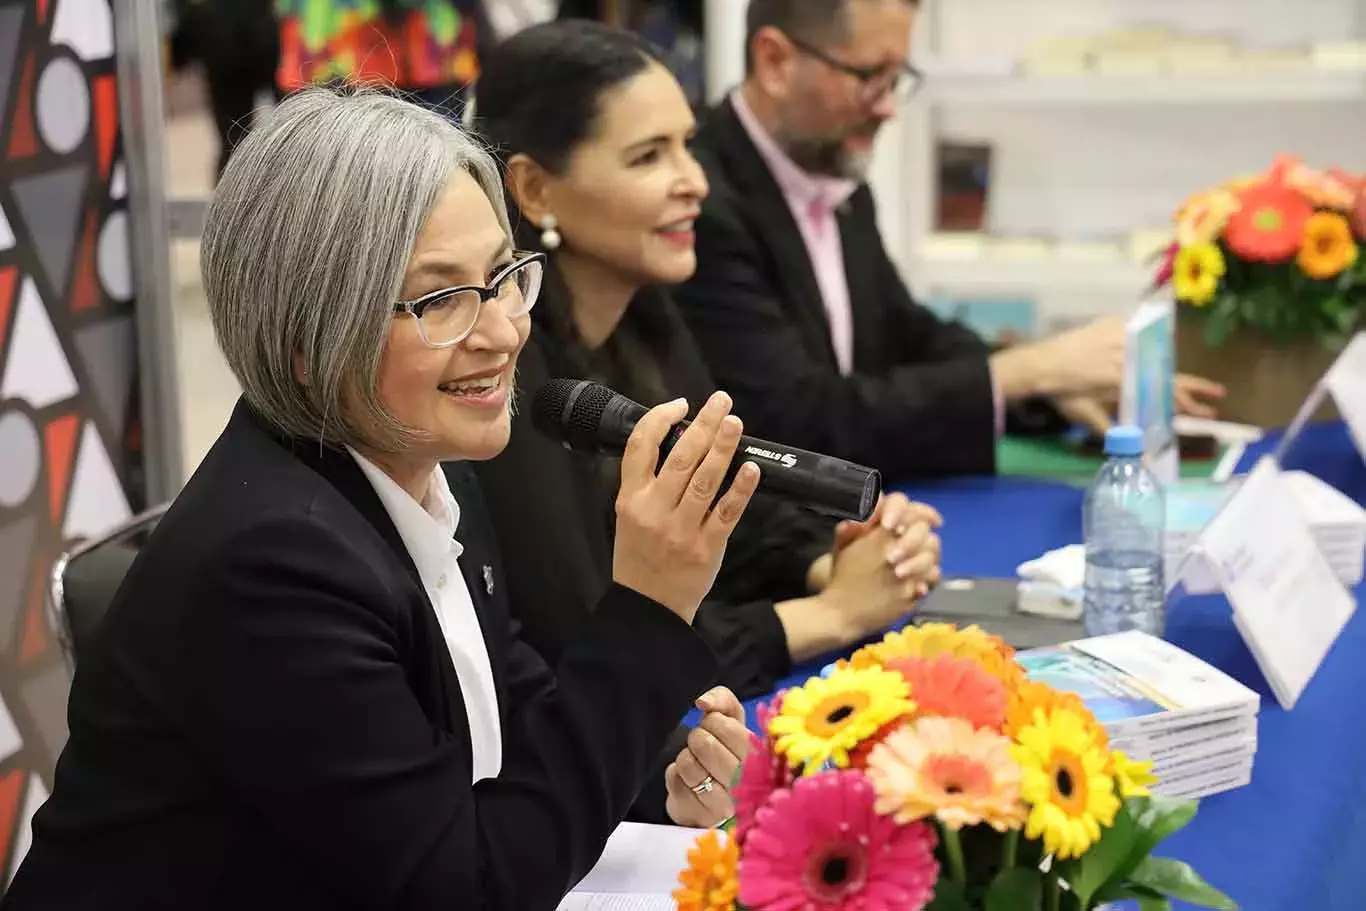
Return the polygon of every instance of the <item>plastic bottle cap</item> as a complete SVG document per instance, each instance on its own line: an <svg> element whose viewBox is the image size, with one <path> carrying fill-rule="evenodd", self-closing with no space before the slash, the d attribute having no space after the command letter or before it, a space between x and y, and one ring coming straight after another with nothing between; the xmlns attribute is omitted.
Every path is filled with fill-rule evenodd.
<svg viewBox="0 0 1366 911"><path fill-rule="evenodd" d="M1142 455L1143 449L1143 432L1138 428L1131 425L1120 425L1110 428L1106 433L1104 445L1105 455L1112 456L1129 457Z"/></svg>

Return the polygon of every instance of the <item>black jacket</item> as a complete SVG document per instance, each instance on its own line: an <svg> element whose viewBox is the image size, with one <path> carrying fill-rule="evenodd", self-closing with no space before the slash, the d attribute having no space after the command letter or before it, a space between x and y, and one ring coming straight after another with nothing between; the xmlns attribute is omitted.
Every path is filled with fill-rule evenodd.
<svg viewBox="0 0 1366 911"><path fill-rule="evenodd" d="M530 400L545 381L557 377L583 377L592 371L571 354L564 330L550 320L555 305L548 299L533 312L536 325L518 361L519 414L514 417L511 443L498 458L476 465L508 568L512 609L527 641L552 663L575 637L610 584L616 483L597 457L574 453L538 433L530 422ZM697 615L694 628L718 655L719 681L744 697L768 692L792 668L785 635L773 607L774 601L805 596L808 567L833 543L832 522L760 495L756 496L732 536L718 581ZM715 388L674 305L663 294L633 301L618 332L635 332L649 350L661 390L655 396L625 387L608 376L597 376L652 406L674 396L686 396L695 412Z"/></svg>
<svg viewBox="0 0 1366 911"><path fill-rule="evenodd" d="M459 684L435 615L407 551L368 480L346 452L277 439L240 402L230 423L135 562L88 654L80 656L70 702L70 740L58 763L53 796L35 817L33 846L3 903L5 909L433 909L551 909L593 863L655 763L678 719L715 675L714 659L696 635L670 611L627 589L608 588L583 635L565 649L555 674L508 629L505 576L472 475L450 471L461 515L462 568L482 624L497 687L504 744L501 776L471 786L471 749Z"/></svg>
<svg viewBox="0 0 1366 911"><path fill-rule="evenodd" d="M873 197L867 185L861 186L837 215L854 322L854 371L841 376L831 343L825 307L799 229L778 186L728 100L710 113L694 146L712 188L696 227L698 267L695 277L677 291L678 303L718 384L732 394L752 434L877 467L892 480L956 473L984 473L994 470L995 416L987 346L967 327L942 321L914 301L884 248L877 225Z"/></svg>

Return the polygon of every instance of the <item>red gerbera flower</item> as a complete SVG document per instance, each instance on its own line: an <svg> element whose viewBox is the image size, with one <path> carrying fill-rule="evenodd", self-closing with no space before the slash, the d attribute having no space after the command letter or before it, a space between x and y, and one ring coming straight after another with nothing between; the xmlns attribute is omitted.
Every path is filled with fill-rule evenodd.
<svg viewBox="0 0 1366 911"><path fill-rule="evenodd" d="M1223 235L1232 251L1243 259L1262 262L1282 262L1295 256L1300 249L1306 225L1314 210L1302 195L1284 186L1264 181L1246 188L1237 194L1242 207L1230 218Z"/></svg>

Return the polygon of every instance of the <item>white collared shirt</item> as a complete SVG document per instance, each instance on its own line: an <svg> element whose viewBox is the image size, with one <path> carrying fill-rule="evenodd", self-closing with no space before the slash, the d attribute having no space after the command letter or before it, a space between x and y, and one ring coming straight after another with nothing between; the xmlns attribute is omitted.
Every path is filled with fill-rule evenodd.
<svg viewBox="0 0 1366 911"><path fill-rule="evenodd" d="M371 483L414 562L440 626L457 675L469 723L472 758L472 783L497 776L501 770L502 744L498 703L488 652L474 604L458 562L464 548L453 538L459 521L459 507L439 466L430 477L423 502L419 504L380 468L351 448L347 448Z"/></svg>

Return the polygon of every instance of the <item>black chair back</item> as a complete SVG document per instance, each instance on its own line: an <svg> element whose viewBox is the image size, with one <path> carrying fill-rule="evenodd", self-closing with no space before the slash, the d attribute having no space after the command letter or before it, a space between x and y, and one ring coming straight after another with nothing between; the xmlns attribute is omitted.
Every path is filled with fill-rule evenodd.
<svg viewBox="0 0 1366 911"><path fill-rule="evenodd" d="M48 603L49 623L60 644L69 669L74 670L76 661L96 630L146 537L170 505L163 504L146 511L103 535L83 542L57 559L51 573Z"/></svg>

